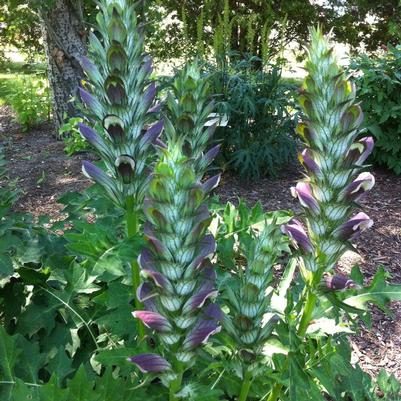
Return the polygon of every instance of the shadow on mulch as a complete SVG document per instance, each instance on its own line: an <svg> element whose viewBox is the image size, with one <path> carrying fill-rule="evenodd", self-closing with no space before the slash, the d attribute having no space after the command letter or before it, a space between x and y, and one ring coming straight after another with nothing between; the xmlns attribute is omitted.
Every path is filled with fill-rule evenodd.
<svg viewBox="0 0 401 401"><path fill-rule="evenodd" d="M81 191L91 184L81 173L81 163L83 159L91 159L91 154L81 154L69 157L63 151L64 143L54 139L51 124L45 124L24 134L13 121L10 109L3 105L0 109L0 143L5 147L6 157L9 162L9 178L18 178L20 187L24 192L16 206L17 210L29 212L36 216L46 214L55 220L62 219L61 211L62 207L56 200L64 193L70 191ZM342 271L348 271L354 262L358 262L367 280L373 276L378 265L382 265L391 275L393 283L401 283L401 178L383 169L375 169L376 185L374 189L364 200L362 206L376 224L358 240L355 245L361 256L356 258L354 254L342 260L339 267ZM354 360L360 364L364 370L375 376L381 368L395 374L401 381L401 302L395 302L390 306L394 315L390 318L377 309L373 309L373 328L369 331L362 327L359 335L354 337L352 342ZM290 189L302 175L299 169L293 167L285 171L277 179L263 178L254 183L243 183L236 177L225 173L217 192L222 202L230 201L236 204L238 197L245 199L250 207L259 200L265 210L291 209L296 213L300 212L298 202L291 197Z"/></svg>

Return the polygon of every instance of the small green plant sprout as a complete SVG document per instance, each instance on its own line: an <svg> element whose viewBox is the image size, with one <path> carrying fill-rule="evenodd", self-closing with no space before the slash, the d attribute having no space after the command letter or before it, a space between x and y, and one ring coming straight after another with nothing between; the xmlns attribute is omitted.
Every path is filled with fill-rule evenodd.
<svg viewBox="0 0 401 401"><path fill-rule="evenodd" d="M37 188L39 188L45 183L47 178L47 175L45 171L46 170L42 170L40 177L38 178L36 182L37 186Z"/></svg>

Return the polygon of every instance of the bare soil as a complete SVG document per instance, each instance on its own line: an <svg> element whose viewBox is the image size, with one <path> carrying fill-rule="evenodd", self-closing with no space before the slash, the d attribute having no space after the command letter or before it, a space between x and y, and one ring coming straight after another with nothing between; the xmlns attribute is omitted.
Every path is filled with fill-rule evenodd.
<svg viewBox="0 0 401 401"><path fill-rule="evenodd" d="M91 184L81 173L81 160L94 158L89 154L81 154L68 157L63 151L64 143L55 139L52 124L45 124L24 134L13 120L11 110L6 106L0 106L0 144L5 147L9 168L10 179L18 179L18 186L23 189L23 194L16 206L17 210L29 212L36 216L46 214L55 220L62 219L62 206L56 200L64 193L70 191L81 191ZM368 282L373 276L378 266L382 265L391 276L390 282L401 284L401 177L383 169L375 168L376 186L363 202L363 208L375 222L375 225L358 240L355 245L360 255L348 252L339 264L339 270L348 273L353 264L358 262ZM373 375L377 375L380 369L384 368L401 380L401 302L395 302L390 306L393 316L389 317L376 308L373 312L373 326L371 330L361 327L361 332L353 338L353 360L359 362L363 369ZM301 176L300 170L296 166L284 171L278 179L263 178L254 183L244 183L229 174L224 174L217 192L222 201L237 203L238 197L244 198L250 206L260 201L265 210L290 209L299 212L298 202L292 198L289 190Z"/></svg>

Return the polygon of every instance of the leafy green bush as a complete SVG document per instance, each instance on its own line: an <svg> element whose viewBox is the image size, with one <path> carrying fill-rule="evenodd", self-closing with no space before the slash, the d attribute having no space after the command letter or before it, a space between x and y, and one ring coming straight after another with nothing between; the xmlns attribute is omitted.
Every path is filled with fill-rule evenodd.
<svg viewBox="0 0 401 401"><path fill-rule="evenodd" d="M69 119L60 127L59 131L60 137L62 137L65 144L64 150L68 156L74 155L73 154L88 150L90 148L88 143L82 136L78 128L78 124L83 122L83 119L79 117L74 117Z"/></svg>
<svg viewBox="0 0 401 401"><path fill-rule="evenodd" d="M4 93L2 96L7 104L9 104L16 114L16 121L21 124L24 132L44 121L49 120L50 116L50 100L49 89L47 81L41 74L33 74L31 75L20 75L13 79L3 79L1 83L1 88Z"/></svg>
<svg viewBox="0 0 401 401"><path fill-rule="evenodd" d="M364 125L369 132L375 139L375 149L373 153L373 160L377 163L391 169L397 174L401 174L401 54L401 46L396 47L389 45L387 51L382 55L375 57L370 57L363 55L355 60L350 66L351 71L358 74L356 79L357 91L357 95L362 104L365 115L365 121Z"/></svg>
<svg viewBox="0 0 401 401"><path fill-rule="evenodd" d="M219 112L227 115L229 121L227 127L218 127L216 136L222 143L221 156L227 168L236 171L243 179L254 180L266 175L275 176L280 168L295 160L295 142L292 134L295 126L295 119L294 112L296 108L293 98L295 86L282 81L280 67L272 65L263 70L255 69L255 65L261 64L259 59L254 57L231 63L229 67L212 71L211 77L212 89L216 96Z"/></svg>

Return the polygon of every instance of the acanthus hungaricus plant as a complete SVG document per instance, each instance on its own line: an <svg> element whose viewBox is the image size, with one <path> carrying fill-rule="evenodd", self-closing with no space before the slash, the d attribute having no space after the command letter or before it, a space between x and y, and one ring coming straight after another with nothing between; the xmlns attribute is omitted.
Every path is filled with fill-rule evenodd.
<svg viewBox="0 0 401 401"><path fill-rule="evenodd" d="M81 98L86 108L86 112L90 126L83 123L79 124L81 134L98 152L106 167L107 172L87 161L83 162L83 173L104 188L108 195L117 205L125 210L128 237L134 237L138 232L138 225L142 213L144 194L150 178L150 164L154 158L153 145L158 143L164 125L162 120L155 122L155 114L160 108L160 104L154 104L157 89L155 83L150 80L152 69L152 60L144 51L143 36L137 22L134 7L125 0L106 0L100 4L101 11L97 18L97 34L90 32L89 56L93 61L86 57L82 57L81 64L90 82L86 87L80 89ZM136 292L139 284L139 268L134 260L132 266L133 291ZM139 324L138 329L142 337L144 329Z"/></svg>
<svg viewBox="0 0 401 401"><path fill-rule="evenodd" d="M133 6L129 6L125 0L103 2L97 18L98 23L97 32L100 38L94 33L90 34L89 58L83 57L81 63L90 81L89 87L80 89L81 99L85 105L89 121L94 123L94 128L80 123L80 132L98 151L106 165L108 174L88 162L84 162L83 167L85 174L104 187L111 198L129 212L141 210L144 194L149 177L148 163L152 153L152 144L156 143L163 128L162 120L150 125L154 119L154 114L159 108L154 102L156 94L156 83L149 81L152 70L152 59L144 53L141 29L137 24Z"/></svg>
<svg viewBox="0 0 401 401"><path fill-rule="evenodd" d="M207 195L218 183L219 177L212 177L201 185L193 170L193 161L182 154L181 144L170 144L169 149L162 151L163 155L156 167L145 202L145 213L147 220L144 230L147 245L142 252L139 259L142 274L148 279L138 288L138 297L146 309L134 311L134 316L142 321L145 325L158 333L159 347L163 356L148 353L134 356L130 359L144 372L166 372L164 378L170 385L170 400L175 400L175 393L180 390L183 372L194 363L194 350L206 342L211 335L220 331L221 312L219 307L210 301L217 296L215 284L215 271L209 257L215 253L215 241L213 236L206 233L210 222L210 215L205 203Z"/></svg>
<svg viewBox="0 0 401 401"><path fill-rule="evenodd" d="M355 239L365 230L372 226L373 222L364 212L353 213L359 201L374 185L375 181L373 175L365 170L364 162L373 149L373 139L369 137L358 138L360 126L363 120L363 113L355 98L355 85L347 79L342 69L338 66L332 49L319 30L311 30L312 43L306 68L308 75L304 82L299 100L306 118L296 127L306 146L299 156L307 177L290 190L298 198L305 213L306 231L302 221L294 220L282 228L300 251L299 264L300 270L306 285L307 302L304 308L298 334L304 335L311 320L316 299L316 291L325 275L325 281L331 290L343 289L349 286L349 281L334 277L336 264L346 249L351 247L350 242Z"/></svg>
<svg viewBox="0 0 401 401"><path fill-rule="evenodd" d="M97 186L86 193L64 197L73 228L63 235L49 234L50 229L34 225L31 217L9 214L14 198L13 187L0 189L3 206L0 231L4 245L0 257L3 263L0 285L0 398L8 401L37 400L112 401L146 400L231 401L317 401L370 401L399 399L400 386L382 373L375 386L352 360L345 336L356 330L358 316L368 323L367 302L373 302L384 310L389 300L401 300L400 286L388 285L382 268L367 286L360 271L354 267L349 275L336 274L337 261L355 238L373 224L369 216L354 207L375 182L364 163L374 144L370 137L357 136L363 113L355 102L354 89L336 63L328 40L317 30L312 30L312 45L307 66L309 74L302 89L301 102L306 118L298 127L307 148L300 154L307 176L292 191L304 207L304 214L288 222L290 212L264 213L257 205L249 212L241 201L237 209L228 203L221 220L209 212L210 194L220 177L203 178L219 147L206 151L213 129L206 126L212 109L205 79L193 65L176 78L174 90L168 101L167 147L157 140L164 123L154 121L155 86L150 81L150 60L143 52L143 40L136 25L134 10L123 0L101 0L97 36L92 33L90 58L81 60L90 80L80 92L88 112L87 122L80 127L83 136L98 149L106 170L85 162L84 171L106 190L113 202L97 197ZM96 209L96 221L87 222L86 209ZM125 214L129 237L124 234L121 209ZM127 266L132 261L133 288ZM144 322L136 333L133 322ZM65 220L55 227L65 230ZM384 393L383 399L374 393L378 389ZM291 256L288 243L294 244Z"/></svg>
<svg viewBox="0 0 401 401"><path fill-rule="evenodd" d="M144 325L157 333L158 350L160 354L148 353L132 356L129 360L135 363L142 372L158 373L169 388L169 400L175 400L182 385L183 373L195 364L195 350L208 341L209 337L221 330L220 321L222 313L219 306L211 301L217 297L215 281L216 273L210 258L215 253L215 238L207 232L211 219L206 203L209 194L219 182L219 175L213 176L202 183L201 178L219 150L218 145L206 152L207 142L213 134L216 126L206 126L214 105L209 99L207 79L201 77L197 64L188 64L173 82L174 95L170 92L167 99L166 134L168 141L168 149L159 148L160 159L156 166L145 198L144 209L146 219L144 234L147 244L138 259L144 281L138 289L137 297L146 310L136 310L132 315L142 321Z"/></svg>
<svg viewBox="0 0 401 401"><path fill-rule="evenodd" d="M363 315L368 299L382 307L388 299L383 290L383 300L371 295L377 287L387 288L384 283L378 284L383 278L380 271L371 286L364 288L359 269L353 269L352 278L336 273L337 263L347 249L356 249L350 244L374 223L364 212L355 211L358 203L375 184L374 176L366 171L365 161L373 149L373 138L360 136L359 129L363 120L363 113L355 98L355 87L338 65L328 37L324 37L319 28L310 30L312 42L306 67L308 74L301 89L300 102L305 118L296 128L306 147L298 157L305 169L305 178L291 189L293 195L299 199L304 212L300 218L294 219L282 227L282 231L289 236L295 248L295 255L300 276L296 281L302 284L301 291L288 292L282 313L282 321L276 328L286 356L273 356L274 367L280 374L269 395L268 401L291 399L296 393L299 399L324 399L322 391L337 399L346 399L356 397L353 385L359 382L361 388L357 391L369 400L372 395L363 383L366 379L358 369L351 366L343 334L357 330L354 317ZM399 298L399 288L393 294L395 299ZM279 305L279 296L272 303ZM326 370L336 372L330 377ZM293 388L302 383L302 388ZM291 372L288 380L287 370Z"/></svg>
<svg viewBox="0 0 401 401"><path fill-rule="evenodd" d="M273 280L273 266L278 263L279 257L285 253L289 253L288 245L284 240L275 219L266 226L256 239L246 245L251 249L247 250L248 255L246 267L238 266L233 287L228 286L224 290L224 304L229 307L229 311L223 320L223 326L237 348L234 353L234 363L238 361L241 368L239 376L243 380L238 400L242 401L247 399L252 382L261 372L261 366L266 363L263 351L266 341L270 338L278 319L278 315L270 313L271 309L270 304L272 292L267 292Z"/></svg>

